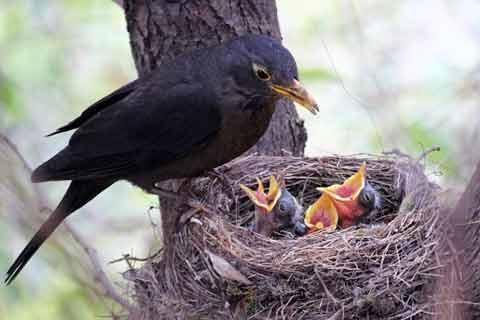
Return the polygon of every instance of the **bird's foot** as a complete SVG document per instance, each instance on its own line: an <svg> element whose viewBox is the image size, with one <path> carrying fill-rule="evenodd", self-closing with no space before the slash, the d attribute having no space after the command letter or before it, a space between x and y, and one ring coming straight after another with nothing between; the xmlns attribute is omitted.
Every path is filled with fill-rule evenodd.
<svg viewBox="0 0 480 320"><path fill-rule="evenodd" d="M149 189L150 193L160 196L165 197L176 200L182 199L182 201L185 197L180 194L179 193L168 190L162 189L164 188L159 187L157 183L156 182L150 190Z"/></svg>
<svg viewBox="0 0 480 320"><path fill-rule="evenodd" d="M175 200L180 200L180 201L185 203L195 211L198 212L210 212L212 211L205 206L205 205L198 201L190 199L182 193L170 191L171 190L166 190L158 186L158 184L154 184L150 191L153 194L160 196L169 198Z"/></svg>
<svg viewBox="0 0 480 320"><path fill-rule="evenodd" d="M208 170L204 171L204 173L202 175L206 177L213 178L213 179L216 178L223 179L224 176L219 168L215 168Z"/></svg>

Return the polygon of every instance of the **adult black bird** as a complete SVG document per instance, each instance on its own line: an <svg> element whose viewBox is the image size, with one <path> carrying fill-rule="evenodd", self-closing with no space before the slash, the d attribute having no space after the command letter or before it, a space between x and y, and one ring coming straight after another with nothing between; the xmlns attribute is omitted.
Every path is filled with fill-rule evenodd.
<svg viewBox="0 0 480 320"><path fill-rule="evenodd" d="M292 55L277 41L267 36L247 35L214 47L197 50L179 57L172 62L163 64L150 73L124 86L90 106L76 119L51 134L77 129L66 147L35 170L31 177L33 182L72 180L70 185L59 205L40 228L7 271L5 282L10 284L41 245L67 216L84 205L118 180L127 180L147 191L151 191L155 183L167 179L193 177L227 162L240 155L256 143L268 127L277 100L286 96L314 113L318 110L315 100L299 83L296 64Z"/></svg>

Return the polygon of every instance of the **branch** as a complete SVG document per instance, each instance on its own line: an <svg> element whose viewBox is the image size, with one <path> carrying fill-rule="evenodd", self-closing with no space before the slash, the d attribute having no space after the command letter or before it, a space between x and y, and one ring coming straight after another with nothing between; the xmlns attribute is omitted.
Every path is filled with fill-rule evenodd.
<svg viewBox="0 0 480 320"><path fill-rule="evenodd" d="M94 279L98 281L104 289L106 294L112 299L129 311L136 309L132 304L121 296L115 289L102 267L96 250L89 246L85 239L75 228L65 221L64 225L66 229L71 235L74 240L79 244L88 257L93 269ZM16 147L8 138L1 134L0 135L0 144L2 142L8 146L22 163L26 171L31 174L32 170ZM47 208L43 195L40 189L34 183L33 187L39 204L41 208Z"/></svg>
<svg viewBox="0 0 480 320"><path fill-rule="evenodd" d="M128 300L122 297L114 287L112 283L109 279L102 267L96 250L89 246L87 242L83 236L72 226L66 222L64 222L66 230L70 233L73 238L82 248L87 255L92 265L94 273L94 279L100 283L104 289L106 294L107 295L123 307L131 313L135 308Z"/></svg>
<svg viewBox="0 0 480 320"><path fill-rule="evenodd" d="M432 147L423 151L417 159L416 162L417 164L424 160L426 157L432 153L436 152L440 152L441 150L442 149L438 146L434 146L436 147Z"/></svg>

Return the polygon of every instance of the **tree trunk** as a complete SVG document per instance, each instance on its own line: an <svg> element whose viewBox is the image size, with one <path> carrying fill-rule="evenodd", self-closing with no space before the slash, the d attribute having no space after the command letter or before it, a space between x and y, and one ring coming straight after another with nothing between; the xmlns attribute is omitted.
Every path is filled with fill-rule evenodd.
<svg viewBox="0 0 480 320"><path fill-rule="evenodd" d="M158 65L169 61L180 54L199 48L208 47L247 33L266 34L278 39L281 38L277 16L275 0L201 0L125 0L123 4L125 12L132 50L137 70L140 76L146 74ZM281 155L285 150L295 155L303 155L306 139L306 131L291 102L283 100L278 103L269 128L263 137L249 152L256 152L269 155ZM179 217L176 203L170 199L161 199L162 224L163 228L164 243L167 247ZM170 189L174 186L170 182L162 184L163 188Z"/></svg>
<svg viewBox="0 0 480 320"><path fill-rule="evenodd" d="M445 285L440 284L438 291L444 290L447 294L442 295L452 302L439 311L445 316L441 319L468 320L480 319L480 274L479 270L480 262L480 161L469 183L452 213L449 219L453 232L447 239L445 244L447 260L447 269L445 273L444 281Z"/></svg>

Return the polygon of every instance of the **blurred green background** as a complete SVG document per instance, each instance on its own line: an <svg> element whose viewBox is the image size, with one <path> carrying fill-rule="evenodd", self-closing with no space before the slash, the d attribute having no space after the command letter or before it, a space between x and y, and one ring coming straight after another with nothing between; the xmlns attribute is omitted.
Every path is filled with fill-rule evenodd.
<svg viewBox="0 0 480 320"><path fill-rule="evenodd" d="M321 108L320 116L314 117L300 111L306 122L309 137L306 153L313 156L331 153L383 152L397 149L415 156L434 146L440 146L442 151L429 155L426 165L432 177L446 186L461 186L468 180L476 160L480 159L480 121L478 104L480 84L480 2L473 0L380 1L332 0L328 1L278 0L278 11L285 44L291 49L300 67L302 80L314 91ZM95 100L136 77L122 10L113 1L36 0L0 1L0 131L13 141L30 166L35 166L55 153L68 139L69 134L43 139L44 135L70 120ZM88 319L105 316L115 307L111 302L98 297L88 276L90 264L76 243L60 230L49 241L11 287L0 287L0 319ZM155 198L125 184L119 183L69 219L97 250L104 264L127 253L143 257L161 245L155 230L158 218ZM45 213L38 213L31 200L32 188L19 162L0 153L0 272L4 272L44 218ZM40 186L51 206L57 203L66 185L46 183ZM126 264L107 265L110 276L122 286L120 272L126 269Z"/></svg>

